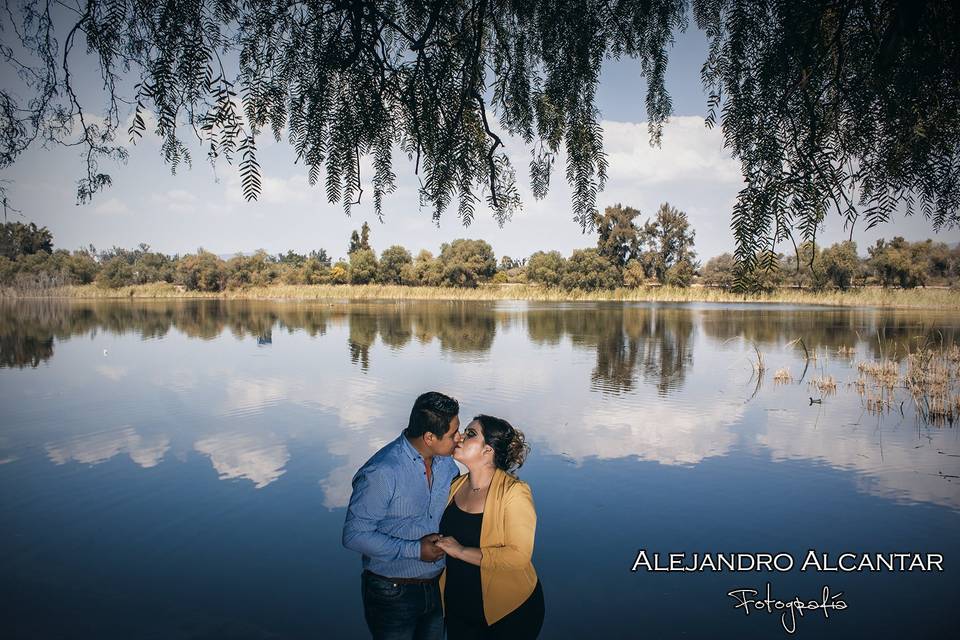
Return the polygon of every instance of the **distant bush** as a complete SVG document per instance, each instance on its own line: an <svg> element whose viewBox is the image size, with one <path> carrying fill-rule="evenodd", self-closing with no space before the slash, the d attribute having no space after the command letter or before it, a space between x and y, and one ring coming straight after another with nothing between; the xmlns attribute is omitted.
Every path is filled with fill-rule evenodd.
<svg viewBox="0 0 960 640"><path fill-rule="evenodd" d="M350 264L343 260L340 260L330 268L330 284L350 284Z"/></svg>
<svg viewBox="0 0 960 640"><path fill-rule="evenodd" d="M666 272L664 282L667 286L680 287L688 287L692 281L694 274L694 267L689 260L681 260L669 268Z"/></svg>
<svg viewBox="0 0 960 640"><path fill-rule="evenodd" d="M623 270L623 276L624 286L634 288L641 286L646 282L647 278L646 271L643 265L636 259L631 259L626 265Z"/></svg>
<svg viewBox="0 0 960 640"><path fill-rule="evenodd" d="M113 257L102 265L95 279L97 286L104 288L117 288L134 284L133 279L133 266L126 261L123 257Z"/></svg>
<svg viewBox="0 0 960 640"><path fill-rule="evenodd" d="M440 261L443 266L443 284L456 287L475 287L481 282L489 280L496 273L497 265L493 249L485 240L457 239L449 243L445 243L441 246Z"/></svg>
<svg viewBox="0 0 960 640"><path fill-rule="evenodd" d="M377 281L384 284L403 284L403 276L402 272L404 267L412 264L412 258L410 252L402 246L394 245L383 251L380 258Z"/></svg>
<svg viewBox="0 0 960 640"><path fill-rule="evenodd" d="M226 286L230 288L238 288L246 286L268 286L280 280L285 269L290 268L296 269L295 260L287 264L281 264L263 250L259 250L251 256L236 255L225 263L226 279Z"/></svg>
<svg viewBox="0 0 960 640"><path fill-rule="evenodd" d="M580 289L588 291L600 289L612 289L622 285L622 276L619 270L605 258L600 255L597 250L592 248L575 250L567 261L561 283L562 287L566 289Z"/></svg>
<svg viewBox="0 0 960 640"><path fill-rule="evenodd" d="M378 265L375 253L372 249L358 249L349 254L350 262L350 271L349 280L351 284L367 284L375 281L378 269Z"/></svg>
<svg viewBox="0 0 960 640"><path fill-rule="evenodd" d="M732 253L724 253L708 260L701 270L701 283L708 286L719 287L726 290L734 286L735 282L735 272L736 264Z"/></svg>
<svg viewBox="0 0 960 640"><path fill-rule="evenodd" d="M558 251L547 252L539 251L531 255L526 264L526 273L528 281L548 286L559 286L563 277L566 261Z"/></svg>
<svg viewBox="0 0 960 640"><path fill-rule="evenodd" d="M227 279L227 272L225 263L215 255L208 252L201 251L196 254L187 255L181 258L177 265L176 276L176 282L190 290L209 292L216 292L221 291L225 288Z"/></svg>

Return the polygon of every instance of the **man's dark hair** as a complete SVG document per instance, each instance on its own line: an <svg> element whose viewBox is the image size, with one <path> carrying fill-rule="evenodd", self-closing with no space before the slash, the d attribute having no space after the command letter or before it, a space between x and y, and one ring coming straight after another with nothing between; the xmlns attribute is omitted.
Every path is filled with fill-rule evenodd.
<svg viewBox="0 0 960 640"><path fill-rule="evenodd" d="M442 438L448 430L452 419L459 414L459 403L453 398L438 392L427 392L418 397L411 412L408 425L404 432L407 437L412 438L420 437L429 431L438 438Z"/></svg>

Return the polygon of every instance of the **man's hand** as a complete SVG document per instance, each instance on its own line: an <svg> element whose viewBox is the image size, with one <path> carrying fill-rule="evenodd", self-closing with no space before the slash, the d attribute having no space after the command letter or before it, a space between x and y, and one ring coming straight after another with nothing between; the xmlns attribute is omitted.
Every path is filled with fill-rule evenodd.
<svg viewBox="0 0 960 640"><path fill-rule="evenodd" d="M425 536L420 539L420 560L426 562L435 562L445 556L444 551L437 546L436 542L440 539L440 535L436 533L432 533Z"/></svg>

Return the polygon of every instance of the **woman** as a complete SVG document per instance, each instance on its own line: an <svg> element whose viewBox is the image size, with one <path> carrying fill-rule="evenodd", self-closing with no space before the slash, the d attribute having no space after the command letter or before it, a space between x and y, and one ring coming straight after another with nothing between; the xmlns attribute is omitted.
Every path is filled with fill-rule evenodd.
<svg viewBox="0 0 960 640"><path fill-rule="evenodd" d="M454 459L466 466L469 472L457 478L451 485L448 503L439 526L441 537L437 543L447 555L446 568L440 579L440 583L449 640L488 638L519 640L536 638L542 626L544 615L544 601L541 586L531 561L536 525L536 515L529 486L509 472L522 465L529 449L522 433L502 419L480 414L467 426L462 439L454 451Z"/></svg>

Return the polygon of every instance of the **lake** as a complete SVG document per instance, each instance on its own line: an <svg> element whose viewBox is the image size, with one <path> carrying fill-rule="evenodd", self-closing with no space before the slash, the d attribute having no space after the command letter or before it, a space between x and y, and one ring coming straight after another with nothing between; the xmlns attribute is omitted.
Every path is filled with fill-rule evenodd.
<svg viewBox="0 0 960 640"><path fill-rule="evenodd" d="M532 488L539 516L534 561L543 585L547 611L542 638L802 637L813 638L937 637L950 633L960 597L960 440L956 426L922 421L904 388L880 411L871 411L855 384L859 363L891 356L904 367L908 350L960 343L960 317L948 312L753 305L475 302L6 301L0 304L0 563L5 638L365 638L359 586L360 557L340 546L340 537L353 474L374 452L401 432L417 394L439 390L460 400L462 422L481 412L506 418L525 432L533 450L519 474ZM671 553L783 553L797 561L790 571L631 572L640 549L663 560ZM808 550L821 554L928 553L942 554L944 571L800 571ZM781 614L735 607L732 589L764 589L769 581L775 599L819 600L825 584L846 603L846 610L806 611L791 636L781 626ZM830 376L838 388L822 391L809 381ZM793 378L781 384L772 378L782 368ZM767 370L757 376L757 350Z"/></svg>

